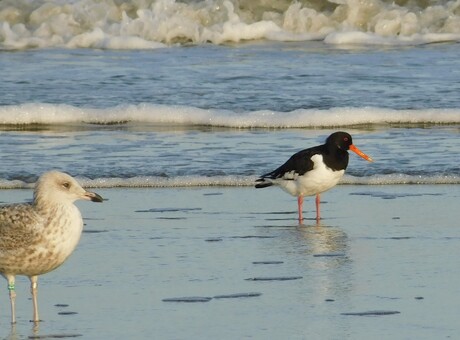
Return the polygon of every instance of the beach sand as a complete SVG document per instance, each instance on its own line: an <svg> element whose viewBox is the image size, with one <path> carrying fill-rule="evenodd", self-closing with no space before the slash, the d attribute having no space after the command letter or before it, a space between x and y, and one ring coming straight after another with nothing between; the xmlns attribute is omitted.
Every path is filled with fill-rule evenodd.
<svg viewBox="0 0 460 340"><path fill-rule="evenodd" d="M42 323L35 327L30 321L32 314L28 280L22 276L17 279L17 324L13 327L9 324L10 316L6 279L0 294L0 337L9 339L67 337L80 337L90 339L381 339L430 339L454 338L460 334L460 266L458 260L460 253L460 194L457 186L440 185L361 186L341 185L322 195L322 220L319 226L314 220L314 198L306 199L304 205L306 221L300 227L297 222L296 199L275 188L262 189L226 187L144 189L133 188L93 189L108 200L102 204L78 203L85 221L85 231L76 250L62 267L39 278L39 303ZM5 203L27 200L32 196L31 190L0 190L0 201Z"/></svg>

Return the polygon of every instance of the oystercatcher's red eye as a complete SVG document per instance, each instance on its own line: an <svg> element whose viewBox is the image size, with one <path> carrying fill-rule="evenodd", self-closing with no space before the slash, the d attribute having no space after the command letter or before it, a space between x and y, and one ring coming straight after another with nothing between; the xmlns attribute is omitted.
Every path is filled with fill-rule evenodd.
<svg viewBox="0 0 460 340"><path fill-rule="evenodd" d="M346 137L345 136L343 140L346 142L348 142L348 138Z"/></svg>

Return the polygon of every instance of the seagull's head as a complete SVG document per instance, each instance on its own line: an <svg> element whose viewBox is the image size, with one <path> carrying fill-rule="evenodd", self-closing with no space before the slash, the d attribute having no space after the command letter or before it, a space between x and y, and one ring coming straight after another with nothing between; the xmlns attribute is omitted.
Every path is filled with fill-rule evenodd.
<svg viewBox="0 0 460 340"><path fill-rule="evenodd" d="M96 193L84 190L80 185L73 177L65 173L57 171L50 171L41 175L36 183L34 193L34 202L36 203L41 200L45 200L49 202L64 203L72 203L79 199L87 200L95 202L102 202L103 198Z"/></svg>

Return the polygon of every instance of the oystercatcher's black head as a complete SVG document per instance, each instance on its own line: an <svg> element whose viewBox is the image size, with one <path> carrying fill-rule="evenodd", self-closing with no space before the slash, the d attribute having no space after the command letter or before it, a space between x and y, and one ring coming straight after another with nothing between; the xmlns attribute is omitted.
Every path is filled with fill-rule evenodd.
<svg viewBox="0 0 460 340"><path fill-rule="evenodd" d="M349 150L351 144L352 145L353 144L351 135L345 132L340 131L332 134L326 139L326 145L334 147L338 147L337 148L345 151Z"/></svg>
<svg viewBox="0 0 460 340"><path fill-rule="evenodd" d="M346 151L350 150L354 152L366 160L371 162L373 161L371 157L365 154L355 146L353 144L351 135L345 132L340 131L332 134L326 139L326 145L330 148L336 148L340 150Z"/></svg>

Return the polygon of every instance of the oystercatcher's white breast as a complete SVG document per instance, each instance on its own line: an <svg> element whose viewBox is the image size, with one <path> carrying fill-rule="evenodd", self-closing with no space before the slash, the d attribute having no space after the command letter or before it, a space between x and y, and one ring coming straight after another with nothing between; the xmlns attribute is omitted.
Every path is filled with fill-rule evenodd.
<svg viewBox="0 0 460 340"><path fill-rule="evenodd" d="M318 194L328 190L336 185L344 175L345 170L339 170L335 171L327 167L323 160L323 156L319 154L315 154L311 158L314 164L313 169L300 176L295 170L285 174L282 178L272 180L273 183L280 186L284 190L294 196L309 196Z"/></svg>

